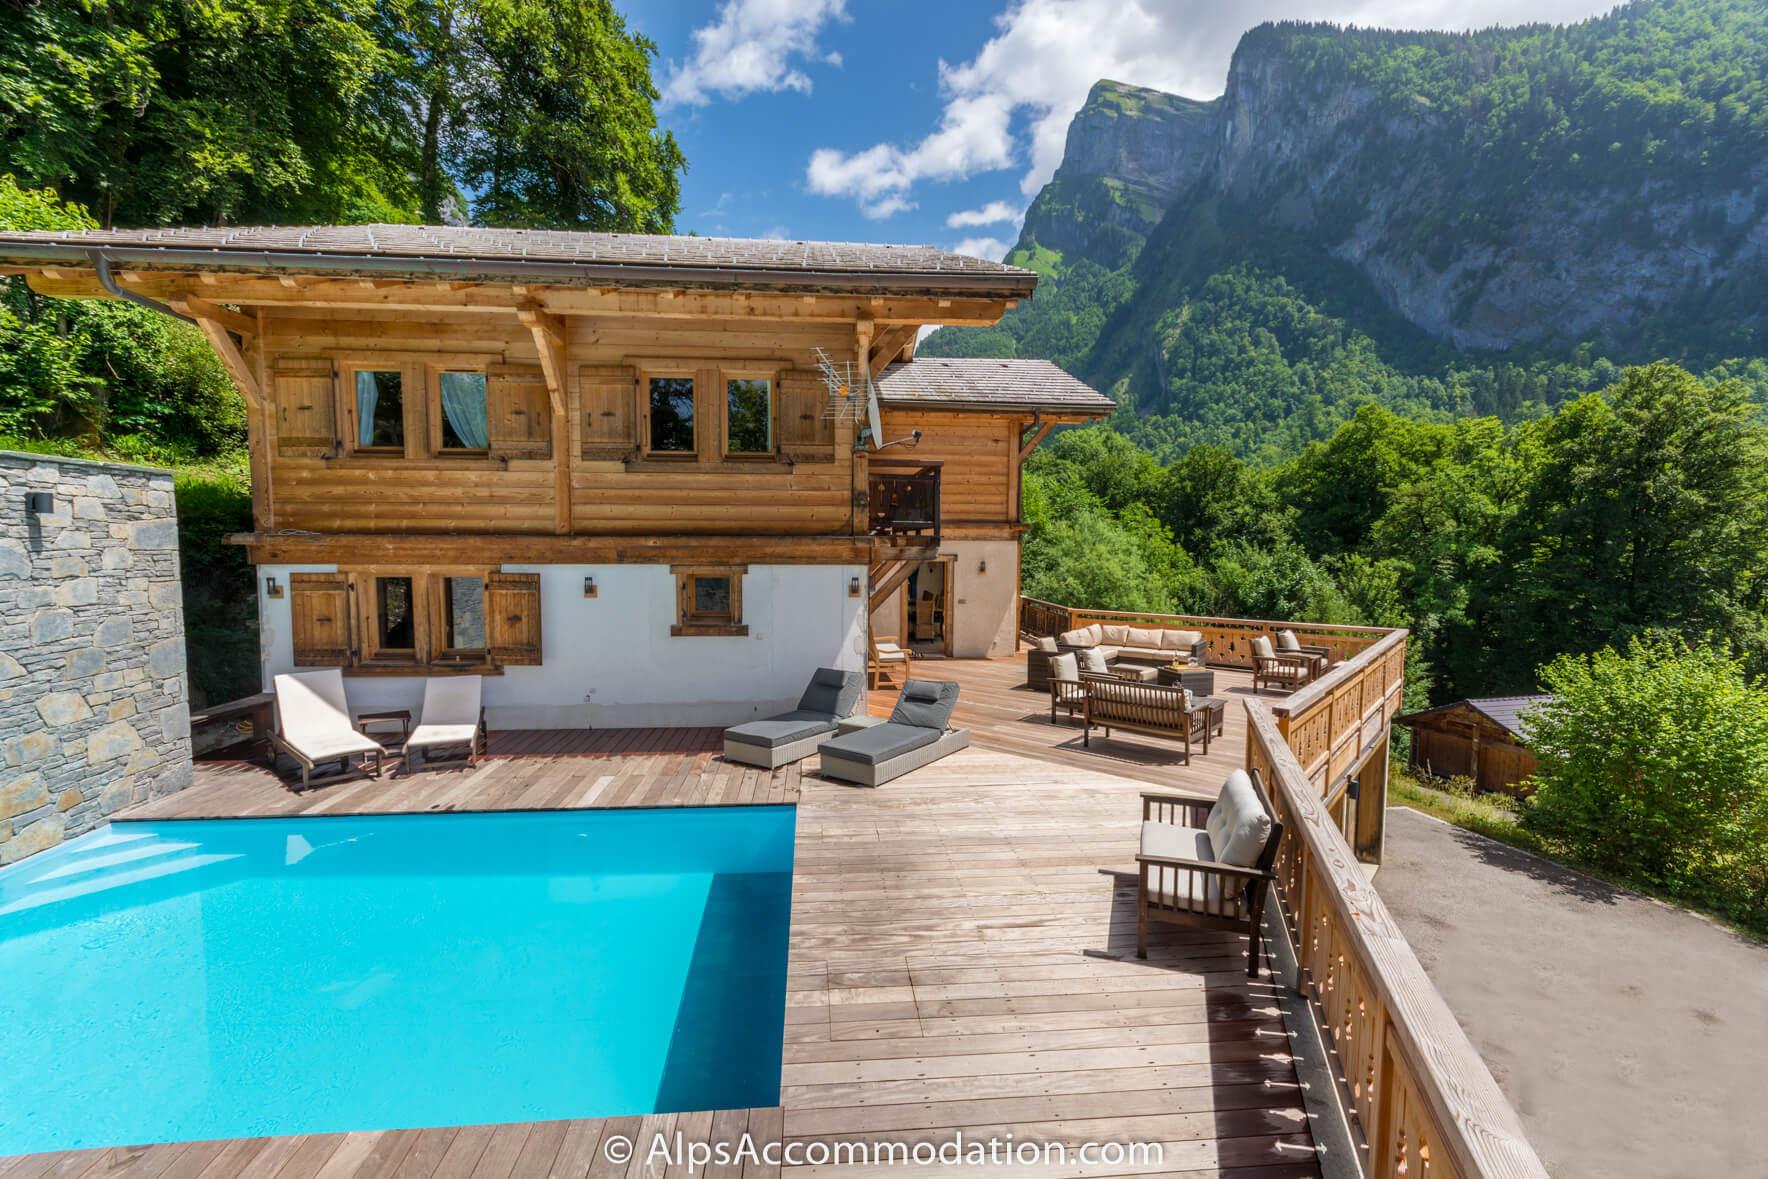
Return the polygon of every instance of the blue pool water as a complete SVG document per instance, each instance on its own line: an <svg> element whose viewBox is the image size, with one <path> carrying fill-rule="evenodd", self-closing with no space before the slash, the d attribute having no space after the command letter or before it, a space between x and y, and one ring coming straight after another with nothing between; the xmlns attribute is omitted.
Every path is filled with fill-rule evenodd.
<svg viewBox="0 0 1768 1179"><path fill-rule="evenodd" d="M789 806L697 809L121 824L0 871L0 1154L178 1140L521 1121L778 1104L793 818Z"/></svg>

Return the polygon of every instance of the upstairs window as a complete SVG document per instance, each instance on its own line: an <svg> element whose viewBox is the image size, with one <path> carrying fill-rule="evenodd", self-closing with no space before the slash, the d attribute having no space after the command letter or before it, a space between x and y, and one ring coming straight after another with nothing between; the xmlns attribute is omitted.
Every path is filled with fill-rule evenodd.
<svg viewBox="0 0 1768 1179"><path fill-rule="evenodd" d="M489 446L487 403L487 378L484 372L462 371L442 371L438 378L440 439L439 451L486 451Z"/></svg>
<svg viewBox="0 0 1768 1179"><path fill-rule="evenodd" d="M405 440L403 393L403 373L397 369L357 369L354 375L356 430L356 450L404 450Z"/></svg>
<svg viewBox="0 0 1768 1179"><path fill-rule="evenodd" d="M695 413L695 379L690 376L654 376L647 379L649 451L660 454L692 454L696 452Z"/></svg>
<svg viewBox="0 0 1768 1179"><path fill-rule="evenodd" d="M732 377L726 379L727 421L726 451L735 455L771 455L775 450L773 381L764 377Z"/></svg>

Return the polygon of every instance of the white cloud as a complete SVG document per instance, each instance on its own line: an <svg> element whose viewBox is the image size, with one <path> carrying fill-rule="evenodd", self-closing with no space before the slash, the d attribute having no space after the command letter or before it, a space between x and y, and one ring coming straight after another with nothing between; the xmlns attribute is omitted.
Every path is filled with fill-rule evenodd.
<svg viewBox="0 0 1768 1179"><path fill-rule="evenodd" d="M978 209L956 211L948 216L945 223L948 228L971 228L1000 223L1017 224L1022 216L1022 212L1008 201L996 200Z"/></svg>
<svg viewBox="0 0 1768 1179"><path fill-rule="evenodd" d="M981 236L962 239L952 247L952 253L995 261L1002 261L1011 247L1011 243L995 237Z"/></svg>
<svg viewBox="0 0 1768 1179"><path fill-rule="evenodd" d="M794 63L804 58L840 66L840 54L820 51L816 39L827 21L845 19L845 0L724 0L715 22L694 30L694 55L685 62L671 62L667 79L662 88L664 104L706 105L715 96L733 100L754 92L791 90L807 93L813 88L810 78Z"/></svg>
<svg viewBox="0 0 1768 1179"><path fill-rule="evenodd" d="M812 154L806 177L811 192L854 199L872 217L905 208L917 183L952 180L1023 164L1020 189L1029 197L1047 182L1062 158L1067 126L1093 84L1103 77L1203 99L1221 93L1234 47L1245 30L1265 20L1319 20L1366 26L1467 29L1502 24L1580 19L1607 11L1616 0L1246 0L1235 6L1212 0L1015 0L995 19L996 32L969 61L956 65L939 62L939 86L946 103L937 129L914 143L885 142L850 153L826 146ZM1014 135L1013 120L1022 119L1023 133Z"/></svg>

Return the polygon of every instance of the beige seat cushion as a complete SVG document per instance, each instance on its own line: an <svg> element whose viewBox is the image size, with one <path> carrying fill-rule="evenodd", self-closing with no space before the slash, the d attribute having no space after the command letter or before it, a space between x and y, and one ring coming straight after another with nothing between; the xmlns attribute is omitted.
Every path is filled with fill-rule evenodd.
<svg viewBox="0 0 1768 1179"><path fill-rule="evenodd" d="M456 745L467 745L473 741L478 731L477 724L422 724L413 730L406 743L407 747L423 748Z"/></svg>
<svg viewBox="0 0 1768 1179"><path fill-rule="evenodd" d="M1241 915L1241 898L1237 889L1224 905L1222 899L1221 877L1185 869L1148 865L1146 869L1150 899L1166 906L1231 917ZM1172 824L1144 821L1141 832L1140 854L1209 862L1216 861L1207 831Z"/></svg>
<svg viewBox="0 0 1768 1179"><path fill-rule="evenodd" d="M1255 866L1273 830L1273 822L1245 771L1237 769L1229 775L1206 821L1206 830L1219 862L1242 867Z"/></svg>

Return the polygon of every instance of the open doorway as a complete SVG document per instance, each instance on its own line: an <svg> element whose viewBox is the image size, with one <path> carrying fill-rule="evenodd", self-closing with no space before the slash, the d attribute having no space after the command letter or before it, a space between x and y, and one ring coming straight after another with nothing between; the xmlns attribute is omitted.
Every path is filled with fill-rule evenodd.
<svg viewBox="0 0 1768 1179"><path fill-rule="evenodd" d="M901 632L910 648L920 654L950 655L952 651L954 557L944 556L918 565L904 584L901 605Z"/></svg>

